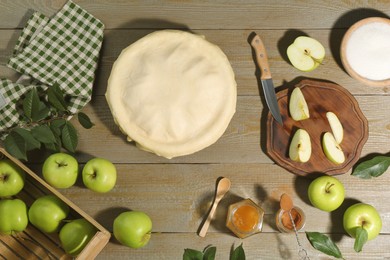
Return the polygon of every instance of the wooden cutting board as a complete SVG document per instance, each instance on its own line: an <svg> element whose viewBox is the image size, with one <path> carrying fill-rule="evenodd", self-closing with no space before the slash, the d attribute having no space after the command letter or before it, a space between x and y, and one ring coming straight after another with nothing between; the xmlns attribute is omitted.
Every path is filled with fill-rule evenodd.
<svg viewBox="0 0 390 260"><path fill-rule="evenodd" d="M295 86L299 87L304 95L309 108L310 118L302 121L296 121L292 119L289 113L288 106L289 99L292 89L286 89L276 93L277 98L284 124L283 126L279 125L269 112L268 114L267 123L267 153L277 164L291 172L303 176L313 176L319 174L335 175L346 173L356 163L360 156L363 147L368 138L368 124L367 120L361 111L356 100L347 90L340 86L333 83L310 80L304 80ZM346 160L343 164L338 165L328 160L323 151L322 146L322 137L325 132L332 132L326 116L327 111L335 112L344 128L344 139L340 145L344 152ZM299 128L305 129L311 137L312 153L309 161L305 163L295 162L290 159L288 155L290 142L294 133Z"/></svg>

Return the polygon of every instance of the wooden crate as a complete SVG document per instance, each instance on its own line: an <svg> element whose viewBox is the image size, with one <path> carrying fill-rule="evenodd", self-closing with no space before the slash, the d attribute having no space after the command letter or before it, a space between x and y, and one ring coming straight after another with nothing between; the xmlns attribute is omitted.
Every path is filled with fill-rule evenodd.
<svg viewBox="0 0 390 260"><path fill-rule="evenodd" d="M58 197L70 207L69 219L84 218L95 226L98 231L76 259L92 259L96 257L109 241L111 234L102 226L72 202L43 180L38 175L33 172L21 162L10 155L4 149L0 148L0 159L8 158L21 167L26 173L25 185L23 189L16 197L22 199L28 207L33 203L35 199L44 195L52 194ZM26 230L16 235L0 235L0 259L71 259L73 258L65 253L60 244L58 233L49 234L42 232L29 223Z"/></svg>

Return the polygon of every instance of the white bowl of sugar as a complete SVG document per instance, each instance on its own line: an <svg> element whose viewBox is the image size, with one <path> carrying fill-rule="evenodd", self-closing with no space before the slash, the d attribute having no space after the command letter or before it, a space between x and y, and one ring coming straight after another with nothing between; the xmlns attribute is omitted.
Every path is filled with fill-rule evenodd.
<svg viewBox="0 0 390 260"><path fill-rule="evenodd" d="M341 60L346 70L350 76L370 86L390 86L390 19L377 17L372 17L361 20L350 27L343 38L341 46Z"/></svg>

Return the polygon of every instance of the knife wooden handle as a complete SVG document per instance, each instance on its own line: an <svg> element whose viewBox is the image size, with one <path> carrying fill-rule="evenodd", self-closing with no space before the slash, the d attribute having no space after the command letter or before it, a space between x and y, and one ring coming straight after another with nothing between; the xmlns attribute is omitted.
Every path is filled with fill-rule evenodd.
<svg viewBox="0 0 390 260"><path fill-rule="evenodd" d="M256 60L259 67L261 71L261 76L260 78L264 80L272 78L269 66L267 53L266 52L265 47L259 35L256 34L254 38L253 38L251 42L251 46L254 48L256 55Z"/></svg>

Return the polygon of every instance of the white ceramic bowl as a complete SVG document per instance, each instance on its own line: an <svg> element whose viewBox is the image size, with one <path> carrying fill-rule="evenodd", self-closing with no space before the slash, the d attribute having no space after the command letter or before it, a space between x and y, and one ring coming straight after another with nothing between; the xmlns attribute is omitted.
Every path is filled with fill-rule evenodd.
<svg viewBox="0 0 390 260"><path fill-rule="evenodd" d="M390 75L389 78L376 80L363 76L354 70L347 58L348 44L352 34L358 29L368 25L372 23L382 23L390 26L390 19L378 17L372 17L370 18L363 19L351 26L346 33L343 38L341 45L341 58L343 65L347 72L350 76L367 85L372 86L378 86L382 87L386 86L390 86ZM370 39L366 38L366 40L373 40L372 44L377 44L374 39ZM363 58L364 53L361 53ZM364 50L361 51L364 52ZM390 67L389 70L390 72Z"/></svg>

